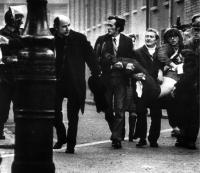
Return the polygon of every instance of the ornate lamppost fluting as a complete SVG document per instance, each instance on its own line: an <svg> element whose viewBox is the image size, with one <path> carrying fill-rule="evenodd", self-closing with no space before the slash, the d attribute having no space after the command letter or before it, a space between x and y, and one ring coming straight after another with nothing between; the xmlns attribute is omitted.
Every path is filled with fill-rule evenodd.
<svg viewBox="0 0 200 173"><path fill-rule="evenodd" d="M47 7L47 0L27 0L28 12L24 33L22 37L24 48L19 52L16 76L16 92L14 100L15 130L15 151L14 160L12 164L12 173L36 173L34 172L55 173L55 168L52 157L53 153L52 151L53 137L53 121L55 113L54 109L55 99L55 85L56 81L55 72L55 58L53 50L53 37L50 32L48 27L46 5Z"/></svg>

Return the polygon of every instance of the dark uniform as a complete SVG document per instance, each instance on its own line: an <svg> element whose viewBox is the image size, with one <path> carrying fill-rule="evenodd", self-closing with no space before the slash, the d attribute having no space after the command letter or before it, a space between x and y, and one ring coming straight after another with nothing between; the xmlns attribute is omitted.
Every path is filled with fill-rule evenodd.
<svg viewBox="0 0 200 173"><path fill-rule="evenodd" d="M200 14L198 14L193 17L192 21L193 23L192 28L193 32L196 32L192 36L186 43L183 48L185 48L182 53L184 57L184 63L183 70L184 72L180 79L180 81L176 84L175 97L176 102L177 106L176 110L177 112L178 125L181 131L181 135L179 136L178 137L175 146L180 147L178 146L183 147L191 149L196 149L196 145L195 145L199 131L200 122L199 111L199 68L200 46ZM199 21L195 21L196 18L199 18Z"/></svg>
<svg viewBox="0 0 200 173"><path fill-rule="evenodd" d="M3 45L1 46L3 57L3 64L0 65L0 116L0 138L3 139L5 138L3 134L4 125L8 118L10 108L10 104L13 99L15 90L14 79L14 64L17 60L17 54L20 48L22 48L22 44L21 39L19 35L19 32L15 30L14 21L13 17L10 11L9 11L5 14L6 26L0 30L0 35L2 35L8 38L9 40L9 44L7 45Z"/></svg>

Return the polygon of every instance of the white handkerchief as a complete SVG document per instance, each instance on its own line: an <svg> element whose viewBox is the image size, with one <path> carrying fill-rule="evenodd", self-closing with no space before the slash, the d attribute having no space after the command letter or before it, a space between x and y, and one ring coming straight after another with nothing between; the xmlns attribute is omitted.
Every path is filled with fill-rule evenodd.
<svg viewBox="0 0 200 173"><path fill-rule="evenodd" d="M2 61L2 56L3 58L2 54L2 51L0 46L0 64L4 63Z"/></svg>
<svg viewBox="0 0 200 173"><path fill-rule="evenodd" d="M183 74L183 63L182 63L178 65L177 68L177 74Z"/></svg>
<svg viewBox="0 0 200 173"><path fill-rule="evenodd" d="M141 98L142 94L143 85L141 81L137 81L136 84L136 91L139 98Z"/></svg>
<svg viewBox="0 0 200 173"><path fill-rule="evenodd" d="M134 70L134 65L132 63L128 63L126 66L126 69L130 70Z"/></svg>
<svg viewBox="0 0 200 173"><path fill-rule="evenodd" d="M121 66L122 68L123 66L122 62L118 61L120 62L117 62L116 64Z"/></svg>

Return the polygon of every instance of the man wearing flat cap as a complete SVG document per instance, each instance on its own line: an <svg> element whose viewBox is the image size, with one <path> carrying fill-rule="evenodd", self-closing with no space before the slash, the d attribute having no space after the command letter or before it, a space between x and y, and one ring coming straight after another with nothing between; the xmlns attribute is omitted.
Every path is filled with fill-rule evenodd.
<svg viewBox="0 0 200 173"><path fill-rule="evenodd" d="M54 149L58 149L62 147L63 144L67 143L66 153L70 153L73 154L75 150L77 132L78 128L78 119L79 109L83 114L86 94L85 67L85 62L91 70L92 75L97 76L101 73L100 72L95 56L94 51L92 47L86 37L86 36L70 29L70 19L66 16L62 15L58 15L54 21L54 29L56 52L56 70L58 82L57 81L56 108L55 126L57 135L57 142L54 146ZM63 122L62 105L63 100L66 96L67 100L67 104L68 130L66 135L66 130Z"/></svg>

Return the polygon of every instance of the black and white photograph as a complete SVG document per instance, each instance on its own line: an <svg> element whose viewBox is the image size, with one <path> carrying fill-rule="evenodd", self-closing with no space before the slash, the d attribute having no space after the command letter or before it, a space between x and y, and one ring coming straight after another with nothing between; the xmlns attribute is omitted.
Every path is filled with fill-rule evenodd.
<svg viewBox="0 0 200 173"><path fill-rule="evenodd" d="M142 173L200 173L200 144L199 83L200 35L200 0L0 0L0 173Z"/></svg>

